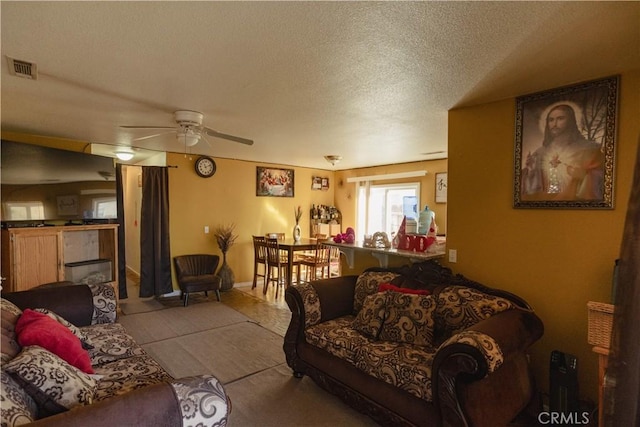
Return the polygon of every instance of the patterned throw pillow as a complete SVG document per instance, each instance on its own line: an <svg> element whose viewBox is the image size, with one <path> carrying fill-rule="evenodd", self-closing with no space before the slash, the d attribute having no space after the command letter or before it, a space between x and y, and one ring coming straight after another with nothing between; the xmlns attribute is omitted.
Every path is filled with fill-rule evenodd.
<svg viewBox="0 0 640 427"><path fill-rule="evenodd" d="M442 329L443 337L447 338L474 325L479 322L501 312L517 307L514 303L504 298L487 294L475 289L461 286L451 286L446 288L438 294L438 299L435 317L436 316L438 327Z"/></svg>
<svg viewBox="0 0 640 427"><path fill-rule="evenodd" d="M19 308L9 301L5 299L1 299L0 307L1 317L1 341L0 345L1 355L1 360L3 364L10 360L20 352L21 348L16 339L15 325L22 312Z"/></svg>
<svg viewBox="0 0 640 427"><path fill-rule="evenodd" d="M8 363L4 367L35 401L38 406L40 418L66 411L76 406L91 404L96 386L96 381L89 375L72 366L54 354L38 346L30 346L23 348L21 353Z"/></svg>
<svg viewBox="0 0 640 427"><path fill-rule="evenodd" d="M387 314L379 336L380 340L406 343L423 346L429 346L433 345L434 329L435 324L433 315L436 305L436 301L434 297L430 296L402 293L390 291L383 293L387 295Z"/></svg>
<svg viewBox="0 0 640 427"><path fill-rule="evenodd" d="M12 427L34 422L37 418L37 408L35 402L15 380L4 370L2 370L0 379L1 399L1 405L0 418L2 427Z"/></svg>
<svg viewBox="0 0 640 427"><path fill-rule="evenodd" d="M88 351L82 348L81 341L67 328L55 320L44 314L26 308L16 324L16 333L18 343L23 347L35 345L42 347L54 353L67 362L87 373L92 374L94 373Z"/></svg>
<svg viewBox="0 0 640 427"><path fill-rule="evenodd" d="M353 322L353 328L370 338L377 339L385 319L386 301L387 298L386 293L376 293L365 298L363 305L361 309Z"/></svg>
<svg viewBox="0 0 640 427"><path fill-rule="evenodd" d="M390 272L378 272L372 271L361 273L357 279L355 286L354 303L354 314L357 314L361 309L365 299L369 295L376 293L380 284L390 282L400 275Z"/></svg>

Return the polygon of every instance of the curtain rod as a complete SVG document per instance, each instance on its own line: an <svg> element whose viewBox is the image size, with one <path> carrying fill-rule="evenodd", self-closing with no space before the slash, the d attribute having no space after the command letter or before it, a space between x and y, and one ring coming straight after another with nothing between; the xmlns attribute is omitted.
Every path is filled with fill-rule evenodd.
<svg viewBox="0 0 640 427"><path fill-rule="evenodd" d="M407 178L414 177L419 177L427 175L428 172L425 170L420 170L416 171L413 171L396 173L376 175L365 176L357 177L351 177L347 178L347 182L351 183L356 182L397 179Z"/></svg>

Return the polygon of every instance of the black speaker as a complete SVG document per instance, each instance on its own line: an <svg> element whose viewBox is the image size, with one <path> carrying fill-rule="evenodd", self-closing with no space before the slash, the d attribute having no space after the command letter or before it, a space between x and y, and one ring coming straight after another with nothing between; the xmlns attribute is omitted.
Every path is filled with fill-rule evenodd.
<svg viewBox="0 0 640 427"><path fill-rule="evenodd" d="M555 350L551 352L550 365L550 383L549 408L551 412L568 413L577 413L580 409L577 369L577 357Z"/></svg>

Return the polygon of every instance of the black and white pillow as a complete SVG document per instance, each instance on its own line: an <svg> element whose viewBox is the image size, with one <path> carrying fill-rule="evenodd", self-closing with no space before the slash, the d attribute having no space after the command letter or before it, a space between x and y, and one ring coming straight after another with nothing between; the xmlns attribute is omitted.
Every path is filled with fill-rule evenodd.
<svg viewBox="0 0 640 427"><path fill-rule="evenodd" d="M89 375L76 368L54 354L38 346L27 346L12 360L4 365L4 369L16 380L34 400L38 406L39 418L44 417L66 411L76 406L91 404L96 387L96 380Z"/></svg>

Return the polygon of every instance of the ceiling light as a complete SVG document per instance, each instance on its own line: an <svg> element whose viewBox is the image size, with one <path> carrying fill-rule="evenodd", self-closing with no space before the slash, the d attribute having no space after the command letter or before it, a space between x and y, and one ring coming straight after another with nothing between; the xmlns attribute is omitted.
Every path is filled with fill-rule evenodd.
<svg viewBox="0 0 640 427"><path fill-rule="evenodd" d="M116 151L115 154L118 159L125 161L131 160L134 156L134 154L130 152L124 151Z"/></svg>
<svg viewBox="0 0 640 427"><path fill-rule="evenodd" d="M195 145L199 142L200 138L200 133L189 128L181 132L177 133L177 140L181 143L185 144L186 147L190 147Z"/></svg>
<svg viewBox="0 0 640 427"><path fill-rule="evenodd" d="M332 164L332 166L335 166L335 164L340 162L342 158L342 156L336 155L327 155L323 157L328 161L328 162Z"/></svg>

